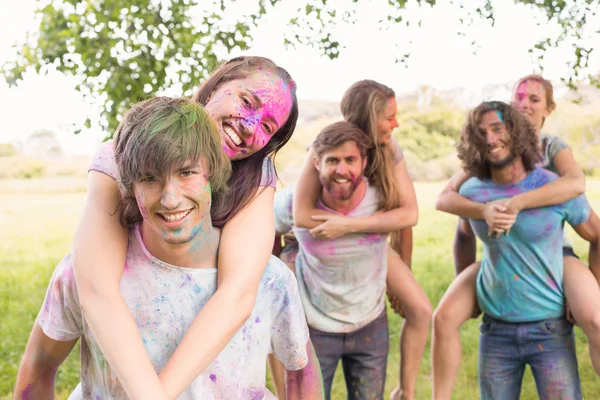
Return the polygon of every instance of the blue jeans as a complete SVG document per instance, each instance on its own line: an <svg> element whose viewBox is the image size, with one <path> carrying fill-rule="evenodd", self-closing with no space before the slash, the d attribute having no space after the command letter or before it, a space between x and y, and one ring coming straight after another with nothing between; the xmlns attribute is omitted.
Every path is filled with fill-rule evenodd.
<svg viewBox="0 0 600 400"><path fill-rule="evenodd" d="M341 358L348 394L348 399L352 400L383 399L389 344L389 336L387 316L385 309L382 314L373 321L359 330L348 333L332 333L319 331L309 327L310 337L315 348L316 354L319 361L322 373L326 400L330 400L333 378L339 361Z"/></svg>
<svg viewBox="0 0 600 400"><path fill-rule="evenodd" d="M480 326L479 369L480 394L482 400L519 400L525 366L529 365L535 380L540 400L558 399L575 400L582 398L575 348L575 339L573 333L573 326L563 318L551 319L533 322L515 323L500 321L485 315Z"/></svg>

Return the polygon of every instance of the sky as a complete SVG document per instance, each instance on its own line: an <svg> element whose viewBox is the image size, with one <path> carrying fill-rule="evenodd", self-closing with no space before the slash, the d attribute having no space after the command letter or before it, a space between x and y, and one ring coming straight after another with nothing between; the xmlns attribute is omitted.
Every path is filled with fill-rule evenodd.
<svg viewBox="0 0 600 400"><path fill-rule="evenodd" d="M298 85L297 95L301 99L316 99L339 101L346 88L359 79L374 79L391 87L399 94L426 85L439 89L462 87L475 92L485 85L510 83L527 74L539 71L539 67L528 51L538 40L555 31L556 27L546 23L537 26L535 22L536 13L509 0L494 0L496 20L495 27L481 20L465 30L466 37L456 35L460 28L458 9L443 0L435 8L409 6L405 14L411 21L422 20L421 28L416 23L407 28L393 27L387 31L379 29L377 22L386 15L387 0L361 0L357 24L338 26L337 34L343 47L339 59L331 60L320 55L318 50L307 46L300 46L295 49L284 49L282 37L292 8L278 7L255 32L253 45L249 50L228 55L253 54L269 57L288 70ZM89 155L105 135L97 126L77 136L73 134L73 124L81 125L87 113L96 109L84 103L81 95L74 90L75 80L56 72L44 76L28 73L19 87L11 88L0 78L0 109L3 117L0 132L0 143L21 140L37 129L49 129L55 131L67 152ZM36 0L0 0L0 9L5 10L0 15L0 65L14 56L13 43L23 39L26 31L35 29L34 16ZM556 82L567 73L566 59L572 50L567 44L546 54L544 62L544 76ZM397 53L411 52L407 67L394 61ZM598 56L591 61L591 71L600 71L600 61Z"/></svg>

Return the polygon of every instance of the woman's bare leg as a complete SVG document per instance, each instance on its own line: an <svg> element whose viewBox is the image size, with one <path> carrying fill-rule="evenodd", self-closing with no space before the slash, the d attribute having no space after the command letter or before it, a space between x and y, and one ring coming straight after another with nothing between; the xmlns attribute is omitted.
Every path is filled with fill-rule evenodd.
<svg viewBox="0 0 600 400"><path fill-rule="evenodd" d="M405 318L400 339L400 353L401 357L400 368L400 377L401 399L414 399L415 388L418 371L428 338L432 312L432 306L426 294L422 289L404 262L394 250L388 249L388 258L387 291L400 301ZM394 392L400 393L399 387Z"/></svg>
<svg viewBox="0 0 600 400"><path fill-rule="evenodd" d="M434 313L433 321L432 358L433 386L433 399L438 400L451 400L453 385L461 362L461 346L459 329L473 314L477 306L476 289L476 279L481 263L476 262L465 269L455 278L446 291Z"/></svg>
<svg viewBox="0 0 600 400"><path fill-rule="evenodd" d="M597 374L600 375L600 286L594 275L586 265L580 260L574 257L567 256L563 258L564 262L564 288L566 297L572 314L576 322L586 334L589 340L589 350L592 363Z"/></svg>

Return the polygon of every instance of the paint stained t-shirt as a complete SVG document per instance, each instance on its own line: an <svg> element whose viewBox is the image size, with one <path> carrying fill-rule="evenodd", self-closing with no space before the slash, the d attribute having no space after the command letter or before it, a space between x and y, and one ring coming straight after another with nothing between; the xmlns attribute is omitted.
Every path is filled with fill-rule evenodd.
<svg viewBox="0 0 600 400"><path fill-rule="evenodd" d="M558 173L554 164L554 159L557 154L561 151L569 147L567 143L561 138L557 136L554 136L543 134L540 135L540 140L542 144L542 161L537 165L547 169L555 173Z"/></svg>
<svg viewBox="0 0 600 400"><path fill-rule="evenodd" d="M91 170L103 173L118 181L120 179L117 165L115 160L114 141L110 140L101 145L94 156L88 169L89 172ZM262 165L262 174L260 186L269 186L276 187L277 179L273 162L270 158L265 158Z"/></svg>
<svg viewBox="0 0 600 400"><path fill-rule="evenodd" d="M548 207L524 210L520 212L509 234L496 238L488 236L488 227L485 220L469 220L475 233L483 243L483 257L480 271L477 278L477 295L479 305L483 312L495 318L510 322L529 322L564 316L562 236L563 225L565 221L575 227L589 219L590 206L583 195L562 204ZM519 183L508 185L500 185L488 180L483 181L473 177L467 180L460 188L460 194L476 202L484 203L517 195L540 187L558 178L556 174L542 168L537 168Z"/></svg>
<svg viewBox="0 0 600 400"><path fill-rule="evenodd" d="M290 270L276 257L271 258L261 280L255 305L251 316L220 354L178 399L251 399L274 398L265 387L266 355L273 352L288 370L299 370L307 364L306 345L309 335L296 281ZM144 246L138 229L132 229L130 235L126 263L121 283L121 292L135 320L150 359L157 373L164 367L196 316L215 292L217 285L217 268L203 269L182 268L165 263L152 256ZM126 394L115 373L103 356L83 316L74 279L71 255L62 260L54 271L38 321L45 334L54 340L65 341L81 338L81 394L83 398L104 399L127 399Z"/></svg>
<svg viewBox="0 0 600 400"><path fill-rule="evenodd" d="M277 233L285 233L293 229L298 245L298 253L296 257L296 275L309 327L326 332L354 332L376 319L385 310L385 300L387 265L387 233L357 233L349 234L333 240L314 238L308 229L294 227L292 213L293 187L289 186L275 195L275 221ZM365 196L359 205L346 216L353 217L364 217L372 215L378 208L379 195L375 189L368 186ZM325 206L319 199L317 208L341 215Z"/></svg>

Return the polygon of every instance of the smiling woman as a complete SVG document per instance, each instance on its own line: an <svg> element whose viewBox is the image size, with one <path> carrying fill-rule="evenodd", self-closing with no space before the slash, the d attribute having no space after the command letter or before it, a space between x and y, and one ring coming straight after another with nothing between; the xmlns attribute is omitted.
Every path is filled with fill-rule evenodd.
<svg viewBox="0 0 600 400"><path fill-rule="evenodd" d="M254 153L263 148L273 135L288 120L293 101L287 82L283 80L278 76L266 71L257 71L242 79L233 80L225 83L215 90L206 106L214 120L220 122L222 132L226 133L223 137L223 149L231 160L238 160Z"/></svg>

